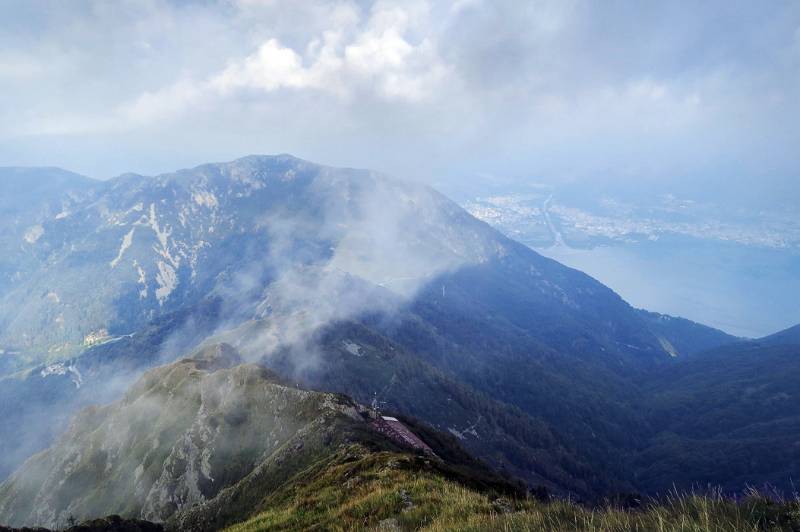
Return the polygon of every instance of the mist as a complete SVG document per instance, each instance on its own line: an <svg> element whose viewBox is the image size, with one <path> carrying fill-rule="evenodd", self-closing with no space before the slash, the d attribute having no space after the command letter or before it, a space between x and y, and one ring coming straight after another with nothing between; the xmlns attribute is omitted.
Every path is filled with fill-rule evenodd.
<svg viewBox="0 0 800 532"><path fill-rule="evenodd" d="M479 224L461 225L465 213L452 202L428 187L377 174L324 168L309 187L313 199L308 204L293 210L279 209L259 218L258 225L268 253L234 272L231 283L216 289L215 293L222 296L225 308L238 309L238 313L224 312L238 318L222 321L208 342L230 341L250 362L268 362L272 357L289 353L291 366L298 376L316 367L320 354L316 344L320 332L337 323L379 314L389 320L393 314L411 304L418 292L440 276L487 260L497 252L490 231ZM242 309L249 313L247 324L241 325Z"/></svg>
<svg viewBox="0 0 800 532"><path fill-rule="evenodd" d="M124 315L65 313L69 329L44 328L56 347L69 343L75 331L111 330L104 343L94 348L74 347L81 352L52 366L63 370L46 372L34 364L32 372L6 377L4 391L9 399L26 403L16 413L24 423L25 431L4 442L8 448L0 459L0 476L10 473L26 458L46 447L80 407L114 401L146 370L191 355L199 346L230 342L248 362L270 366L280 358L287 379L300 382L303 376L318 369L322 352L317 340L329 326L370 315L391 316L412 302L419 290L441 275L491 259L499 252L495 233L429 187L365 171L324 167L285 156L248 158L216 167L207 166L154 178L132 176L140 192L125 196L121 204L107 196L78 207L80 218L99 209L106 221L85 233L63 233L65 249L72 248L71 241L98 238L114 247L123 240L111 264L104 254L93 254L82 266L98 275L119 275L120 285L134 296L122 299L93 290L91 279L56 304L85 308L89 302L113 308L123 305L128 315L147 317L127 323ZM140 199L163 189L182 200L146 210ZM164 261L172 258L174 282L161 294L148 288L164 287ZM22 334L36 339L38 323L25 322ZM204 242L193 259L184 252L196 241ZM31 356L35 363L57 355L48 350ZM191 223L180 226L180 214L194 211ZM60 268L45 283L59 285Z"/></svg>

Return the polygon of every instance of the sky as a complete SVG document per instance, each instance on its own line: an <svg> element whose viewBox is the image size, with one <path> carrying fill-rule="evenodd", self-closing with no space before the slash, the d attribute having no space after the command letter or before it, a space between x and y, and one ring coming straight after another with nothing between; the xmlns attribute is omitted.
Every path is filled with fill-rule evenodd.
<svg viewBox="0 0 800 532"><path fill-rule="evenodd" d="M287 153L326 164L370 168L435 184L465 185L530 181L701 188L766 199L796 194L800 154L800 3L720 1L690 2L431 0L376 1L176 0L89 1L0 0L0 165L55 165L102 179L126 172L153 174L254 153Z"/></svg>

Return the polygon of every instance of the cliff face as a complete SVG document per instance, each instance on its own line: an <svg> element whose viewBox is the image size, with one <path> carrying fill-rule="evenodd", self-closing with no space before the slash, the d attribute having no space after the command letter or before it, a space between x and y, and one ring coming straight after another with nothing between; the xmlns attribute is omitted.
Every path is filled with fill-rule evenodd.
<svg viewBox="0 0 800 532"><path fill-rule="evenodd" d="M297 453L304 449L298 435L316 433L339 423L365 424L353 402L341 396L302 390L282 385L273 373L257 365L239 365L238 355L228 346L218 345L201 350L196 356L148 372L115 404L87 409L77 416L70 428L53 447L33 457L0 488L0 522L10 525L64 526L67 522L112 514L163 521L182 510L214 499L222 489L233 485L270 460L271 456L287 452L285 446L291 441Z"/></svg>

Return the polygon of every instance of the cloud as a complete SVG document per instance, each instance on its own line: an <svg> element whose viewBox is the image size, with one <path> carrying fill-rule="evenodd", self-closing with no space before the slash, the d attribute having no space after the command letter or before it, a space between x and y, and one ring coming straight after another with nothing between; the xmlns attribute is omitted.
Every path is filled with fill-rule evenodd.
<svg viewBox="0 0 800 532"><path fill-rule="evenodd" d="M464 0L455 3L430 0L396 1L308 1L249 0L124 2L112 11L103 2L83 1L68 9L58 2L40 1L10 10L0 27L5 103L0 110L0 157L10 164L60 164L103 176L130 170L151 173L211 159L229 159L248 152L290 152L334 164L367 166L418 179L474 179L479 173L507 175L510 179L589 179L615 172L621 161L642 170L637 179L667 181L680 176L720 176L733 170L736 178L757 188L794 175L800 161L793 144L800 127L798 48L800 9L795 2L712 2L697 6L627 2ZM115 147L115 156L96 156L106 143Z"/></svg>
<svg viewBox="0 0 800 532"><path fill-rule="evenodd" d="M213 101L219 106L229 99L240 97L242 93L259 94L281 91L310 91L327 94L349 103L358 97L375 98L380 100L416 102L436 97L449 72L438 56L435 43L428 37L414 43L408 36L413 22L420 17L419 9L379 4L371 9L363 23L359 23L359 14L347 8L334 13L332 24L318 35L311 35L300 53L271 37L259 45L255 51L243 58L230 60L225 68L203 80L195 81L184 79L155 91L148 91L121 105L118 117L124 123L139 125L171 118L194 110L200 105ZM246 9L269 6L273 3L247 1L239 4Z"/></svg>
<svg viewBox="0 0 800 532"><path fill-rule="evenodd" d="M270 39L259 47L257 52L243 60L235 62L211 80L211 86L223 93L227 93L240 88L252 88L267 91L272 91L282 88L290 88L297 89L320 86L320 77L316 70L320 70L319 63L309 68L304 68L301 57L291 49L282 46L274 39Z"/></svg>
<svg viewBox="0 0 800 532"><path fill-rule="evenodd" d="M190 81L184 80L157 91L143 93L130 102L123 103L112 120L98 123L104 129L124 128L130 125L138 125L155 123L173 118L191 110L202 103L206 96L204 88Z"/></svg>

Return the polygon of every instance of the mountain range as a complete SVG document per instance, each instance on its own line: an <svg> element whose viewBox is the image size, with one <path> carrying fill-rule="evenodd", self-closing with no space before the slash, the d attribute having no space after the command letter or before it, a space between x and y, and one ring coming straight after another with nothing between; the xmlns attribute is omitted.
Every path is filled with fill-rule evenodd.
<svg viewBox="0 0 800 532"><path fill-rule="evenodd" d="M507 238L432 189L363 170L329 168L283 155L249 157L153 177L126 175L101 183L56 169L0 169L0 218L9 229L0 240L0 413L8 421L0 430L0 475L10 476L0 490L0 521L54 525L71 512L84 519L115 512L162 521L178 518L162 506L179 498L188 507L220 496L219 486L234 486L268 461L267 443L282 447L322 414L323 391L348 395L342 404L408 416L452 437L448 448L463 448L508 479L586 500L634 490L654 494L712 484L733 491L764 482L789 491L800 461L800 412L795 406L800 387L800 339L795 329L759 340L740 339L695 322L636 309L599 282ZM223 389L222 382L240 378L235 412L221 408L222 424L211 427L200 391L188 402L162 398L158 386L175 380L169 389ZM251 385L292 394L291 415L248 403ZM198 440L211 431L246 444L256 428L280 425L284 432L232 451ZM173 362L195 351L217 350L223 345L239 362L211 371L196 360ZM110 467L120 475L146 479L135 498L125 491L136 487L98 472ZM120 442L111 427L125 427L131 417L148 430ZM225 479L212 487L186 484L186 479L208 465L206 477ZM130 410L138 401L170 405L162 412ZM14 501L46 501L39 516ZM205 446L225 467L198 459ZM161 421L177 433L152 439ZM84 406L121 401L83 411L70 427L69 419ZM306 400L317 405L300 415L296 409ZM327 431L342 436L353 430L338 426ZM79 484L61 492L66 477ZM75 475L74 464L87 464Z"/></svg>

